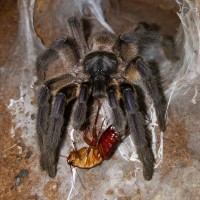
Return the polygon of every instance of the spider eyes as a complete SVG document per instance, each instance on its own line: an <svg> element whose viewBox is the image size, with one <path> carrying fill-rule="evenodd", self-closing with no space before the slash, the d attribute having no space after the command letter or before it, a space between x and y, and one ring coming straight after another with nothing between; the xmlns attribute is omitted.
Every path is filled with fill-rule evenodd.
<svg viewBox="0 0 200 200"><path fill-rule="evenodd" d="M85 73L87 73L91 76L96 76L97 74L101 74L108 75L108 76L113 73L117 70L117 67L118 63L116 57L113 53L105 52L94 52L89 54L88 54L85 59L84 64Z"/></svg>

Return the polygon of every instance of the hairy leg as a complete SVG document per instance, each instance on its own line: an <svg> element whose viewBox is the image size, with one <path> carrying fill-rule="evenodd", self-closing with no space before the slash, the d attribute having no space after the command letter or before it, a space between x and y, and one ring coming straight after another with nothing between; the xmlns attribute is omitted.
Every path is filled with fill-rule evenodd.
<svg viewBox="0 0 200 200"><path fill-rule="evenodd" d="M56 157L57 152L61 134L64 121L63 115L64 115L66 99L65 101L65 95L61 93L59 93L55 96L51 112L50 117L48 130L46 134L44 134L43 147L43 149L40 162L41 162L41 167L44 169L48 170L50 178L51 177L55 177L56 173L57 158Z"/></svg>
<svg viewBox="0 0 200 200"><path fill-rule="evenodd" d="M112 124L115 128L117 132L120 132L125 131L126 124L126 120L125 119L124 114L119 104L119 99L117 99L117 97L116 93L114 89L110 89L108 92L109 104L112 109L112 120L113 120Z"/></svg>
<svg viewBox="0 0 200 200"><path fill-rule="evenodd" d="M161 45L162 41L162 37L155 26L156 25L149 25L145 23L141 22L143 23L138 23L138 24L134 31L131 32L127 34L122 35L121 37L122 43L126 48L122 48L122 54L125 49L127 50L124 54L124 59L128 60L129 64L127 69L136 69L140 75L145 86L149 94L153 101L155 107L158 120L159 128L160 126L161 131L165 131L166 127L166 118L165 120L166 107L167 103L166 100L161 83L159 79L152 71L148 63L143 60L142 57L139 56L144 49L148 48L151 44L156 45ZM129 80L132 81L134 80Z"/></svg>
<svg viewBox="0 0 200 200"><path fill-rule="evenodd" d="M45 82L54 81L55 83L55 80L61 78L61 80L65 74L66 76L66 69L72 69L73 66L77 64L79 60L79 56L76 49L76 45L73 39L68 37L62 37L53 42L49 49L48 49L39 55L37 59L36 64L37 76L40 82L44 82L47 84L49 84Z"/></svg>
<svg viewBox="0 0 200 200"><path fill-rule="evenodd" d="M160 126L161 131L165 131L166 127L166 120L165 118L167 103L162 87L158 80L153 74L149 66L142 58L139 57L135 59L135 68L137 69L148 92L153 101L156 110L156 114L158 119L159 128Z"/></svg>
<svg viewBox="0 0 200 200"><path fill-rule="evenodd" d="M90 90L88 85L83 83L81 86L80 91L80 92L75 103L74 108L72 114L72 125L75 129L80 128L83 123L85 122L87 111L87 102L90 94Z"/></svg>
<svg viewBox="0 0 200 200"><path fill-rule="evenodd" d="M51 105L50 99L51 99L50 93L47 87L43 86L42 86L40 90L40 92L38 98L38 110L37 119L36 128L38 137L38 141L40 149L40 151L42 151L44 142L44 135L47 134L48 125L48 121L50 113Z"/></svg>
<svg viewBox="0 0 200 200"><path fill-rule="evenodd" d="M154 169L154 163L155 161L153 153L151 147L151 138L145 122L145 117L141 111L140 113L140 109L137 100L137 96L136 91L131 85L125 84L126 85L122 85L122 88L125 106L127 118L128 120L130 130L133 137L136 148L139 158L143 164L143 175L146 180L151 180L153 175Z"/></svg>
<svg viewBox="0 0 200 200"><path fill-rule="evenodd" d="M68 22L69 26L69 30L72 37L74 37L78 45L80 45L79 52L82 59L86 54L88 50L87 43L86 43L83 29L82 25L80 21L81 20L77 20L79 19L75 17L70 17L72 18L69 18Z"/></svg>

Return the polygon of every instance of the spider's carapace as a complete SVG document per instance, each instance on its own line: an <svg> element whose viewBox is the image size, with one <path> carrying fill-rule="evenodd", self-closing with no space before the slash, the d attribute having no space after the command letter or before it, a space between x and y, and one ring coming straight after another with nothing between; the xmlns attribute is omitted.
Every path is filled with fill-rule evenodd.
<svg viewBox="0 0 200 200"><path fill-rule="evenodd" d="M99 111L99 109L98 108L96 119L93 127L92 134L93 135L92 142L84 133L84 141L90 146L86 147L82 147L81 149L72 151L69 155L67 160L68 164L73 166L76 167L88 169L96 166L100 164L105 160L108 160L112 155L116 149L121 139L120 135L116 132L114 127L111 125L102 133L99 139L97 138L96 127L97 120ZM102 130L98 131L101 132L101 131Z"/></svg>

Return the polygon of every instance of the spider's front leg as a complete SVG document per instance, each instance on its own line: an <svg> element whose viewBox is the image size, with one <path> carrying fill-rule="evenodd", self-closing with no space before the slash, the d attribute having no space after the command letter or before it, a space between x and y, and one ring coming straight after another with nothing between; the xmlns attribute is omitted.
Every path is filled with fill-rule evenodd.
<svg viewBox="0 0 200 200"><path fill-rule="evenodd" d="M126 124L126 120L125 119L124 114L119 104L119 98L117 98L117 94L115 89L111 87L110 87L108 91L108 94L109 104L112 109L112 119L111 117L112 121L113 119L112 124L119 133L123 131L125 131Z"/></svg>
<svg viewBox="0 0 200 200"><path fill-rule="evenodd" d="M134 61L135 67L139 73L145 86L147 89L149 94L153 101L155 107L156 113L158 119L158 123L161 130L161 131L165 131L166 127L166 120L165 116L166 112L167 102L162 88L161 85L158 80L153 74L151 68L150 70L149 64L144 61L141 57L138 57L134 59Z"/></svg>
<svg viewBox="0 0 200 200"><path fill-rule="evenodd" d="M53 100L53 105L51 109L51 112L49 121L47 122L49 127L48 128L47 133L43 135L43 146L41 158L40 163L42 168L48 170L50 178L51 177L55 177L56 173L57 157L56 159L58 147L60 140L60 138L62 131L64 121L64 117L63 117L65 109L66 99L65 95L61 93L56 94L56 95Z"/></svg>
<svg viewBox="0 0 200 200"><path fill-rule="evenodd" d="M42 86L40 90L40 92L38 98L38 110L37 119L36 128L38 137L38 141L40 149L40 151L42 151L44 143L44 136L47 132L48 128L48 121L50 113L51 105L51 98L49 89L45 86Z"/></svg>
<svg viewBox="0 0 200 200"><path fill-rule="evenodd" d="M146 180L151 180L153 175L154 169L154 163L155 161L153 153L151 147L151 137L146 125L145 121L145 117L141 110L137 101L138 101L137 94L135 88L128 84L123 84L122 86L122 90L124 101L126 113L130 130L133 137L137 152L140 160L142 161L143 165L143 175Z"/></svg>
<svg viewBox="0 0 200 200"><path fill-rule="evenodd" d="M82 83L80 88L80 92L75 103L74 108L72 114L72 125L75 129L80 128L85 121L87 112L87 105L88 99L91 93L90 88L90 86L86 83Z"/></svg>
<svg viewBox="0 0 200 200"><path fill-rule="evenodd" d="M54 86L51 85L47 86L42 86L39 96L38 101L39 108L38 106L37 125L37 131L39 142L41 154L40 164L43 170L48 170L50 177L55 177L56 173L57 160L57 156L59 148L60 138L63 130L64 120L64 115L66 104L76 97L76 86L66 87L61 90L53 96L48 87L52 88Z"/></svg>
<svg viewBox="0 0 200 200"><path fill-rule="evenodd" d="M48 170L50 178L56 176L56 170L57 160L59 148L60 138L63 131L64 121L64 114L66 117L65 107L69 102L77 97L78 92L77 88L77 84L74 77L71 73L76 65L79 63L80 55L77 51L79 39L82 40L83 32L81 28L80 23L75 20L71 37L64 37L57 40L51 45L51 47L44 52L38 57L36 62L37 74L39 80L44 86L41 88L38 100L37 132L38 136L41 155L40 163L43 169ZM80 97L81 100L85 98Z"/></svg>

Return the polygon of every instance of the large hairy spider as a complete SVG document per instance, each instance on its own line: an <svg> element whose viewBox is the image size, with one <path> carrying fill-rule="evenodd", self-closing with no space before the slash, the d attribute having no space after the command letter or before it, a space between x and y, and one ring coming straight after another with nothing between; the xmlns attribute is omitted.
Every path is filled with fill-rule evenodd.
<svg viewBox="0 0 200 200"><path fill-rule="evenodd" d="M95 33L86 40L81 21L74 17L68 20L69 35L54 42L51 47L39 56L36 63L38 79L41 83L41 88L39 93L38 102L37 131L41 153L41 158L40 163L42 168L48 171L50 177L56 177L57 156L62 133L67 125L65 122L66 113L70 115L73 127L77 129L81 127L85 121L88 108L88 101L89 97L98 100L103 98L108 100L110 106L112 111L112 124L118 132L123 132L128 127L129 131L133 136L139 158L143 164L143 175L146 180L150 180L153 174L155 161L151 146L151 139L145 119L147 115L146 106L142 89L135 84L137 80L141 80L153 101L156 111L159 126L162 132L165 130L165 119L166 101L159 81L150 66L141 55L141 52L148 44L161 42L161 37L158 32L152 30L151 26L144 23L139 23L133 31L118 37L108 32ZM69 114L68 107L69 102L74 102L72 112Z"/></svg>

